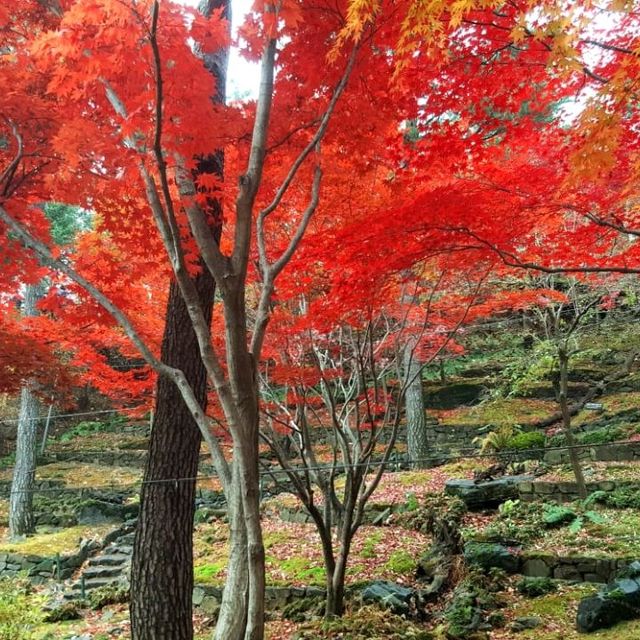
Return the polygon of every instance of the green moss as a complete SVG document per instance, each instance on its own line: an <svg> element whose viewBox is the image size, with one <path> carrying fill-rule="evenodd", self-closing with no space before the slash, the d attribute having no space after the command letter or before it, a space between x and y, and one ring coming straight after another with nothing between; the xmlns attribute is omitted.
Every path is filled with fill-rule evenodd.
<svg viewBox="0 0 640 640"><path fill-rule="evenodd" d="M277 544L287 542L288 538L287 533L283 531L271 531L269 532L265 532L263 538L265 549L268 549Z"/></svg>
<svg viewBox="0 0 640 640"><path fill-rule="evenodd" d="M382 532L374 532L368 536L364 543L359 555L364 558L371 558L376 557L377 553L376 547L382 539Z"/></svg>
<svg viewBox="0 0 640 640"><path fill-rule="evenodd" d="M519 398L514 397L498 399L483 403L475 407L467 407L452 411L440 416L442 422L446 424L479 425L491 424L497 426L518 424L525 425L547 417L557 411L557 404L552 400L543 400L528 398Z"/></svg>
<svg viewBox="0 0 640 640"><path fill-rule="evenodd" d="M527 432L518 433L508 440L506 448L519 450L530 449L539 449L545 446L545 437L544 433L537 431L533 431Z"/></svg>
<svg viewBox="0 0 640 640"><path fill-rule="evenodd" d="M397 550L392 553L385 564L386 568L396 573L403 574L407 574L416 569L416 561L409 553L403 550Z"/></svg>
<svg viewBox="0 0 640 640"><path fill-rule="evenodd" d="M279 563L279 567L286 577L281 582L288 583L294 581L299 583L314 584L324 584L325 580L325 570L323 566L309 567L309 559L302 557L291 557Z"/></svg>
<svg viewBox="0 0 640 640"><path fill-rule="evenodd" d="M7 553L16 553L24 555L33 555L49 557L59 553L70 553L78 549L80 538L102 538L109 531L113 529L113 525L98 525L96 526L76 526L48 533L41 533L16 542L4 541L0 543L0 552Z"/></svg>
<svg viewBox="0 0 640 640"><path fill-rule="evenodd" d="M594 595L599 588L594 585L564 585L556 592L533 599L523 599L516 602L509 608L508 618L513 618L521 616L540 616L543 620L543 625L533 630L528 630L518 633L518 638L525 640L581 640L586 637L575 630L575 617L578 603L582 598ZM640 620L618 623L615 627L588 634L589 640L637 640L640 636Z"/></svg>
<svg viewBox="0 0 640 640"><path fill-rule="evenodd" d="M227 559L225 558L217 562L204 564L194 567L194 582L197 584L218 584L221 580L221 575L225 570L227 563Z"/></svg>

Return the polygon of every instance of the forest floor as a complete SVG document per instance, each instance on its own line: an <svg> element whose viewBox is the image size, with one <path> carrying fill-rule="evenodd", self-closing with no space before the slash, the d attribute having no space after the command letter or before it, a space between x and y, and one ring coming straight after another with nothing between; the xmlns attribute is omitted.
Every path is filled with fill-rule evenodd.
<svg viewBox="0 0 640 640"><path fill-rule="evenodd" d="M532 381L524 375L514 384L518 363L513 344L490 345L486 341L476 346L476 355L457 363L444 382L435 375L424 383L429 415L442 427L485 427L484 432L504 426L530 426L558 411L551 386L544 376ZM545 527L542 517L553 506L540 503L469 513L463 523L465 540L515 539L522 552L603 558L640 557L640 497L622 493L616 505L593 502L588 505L576 502L561 506L575 514L558 527ZM79 423L55 434L48 446L48 463L38 467L36 480L56 484L70 495L63 507L71 513L86 491L118 494L125 504L135 503L142 472L140 464L131 466L125 459L143 453L148 439L143 428L122 428L123 421ZM557 591L533 598L521 594L517 587L520 576L507 577L499 596L503 624L485 633L486 640L573 640L580 637L574 626L579 599L597 593L598 585L557 581ZM0 630L13 619L16 625L5 640L104 640L129 637L127 604L109 604L97 610L83 609L81 619L46 623L43 619L41 587L25 591L15 580L9 585L0 581ZM325 577L319 543L313 525L283 520L283 514L301 508L293 495L280 494L263 501L263 525L267 558L267 582L272 585L321 586ZM380 579L417 587L416 561L430 544L429 536L402 528L393 515L381 526L363 526L355 538L347 576L349 586ZM603 405L599 411L581 411L573 418L586 447L611 442L640 440L640 374L636 371L624 381L608 389L596 400ZM429 496L441 493L449 478L472 478L474 472L491 464L494 460L458 454L453 446L448 463L428 470L387 471L371 500L380 510L410 508ZM0 498L0 553L47 556L75 551L81 538L102 538L114 524L41 526L37 535L18 542L7 541L8 500ZM223 585L227 552L227 523L204 512L195 525L194 571L197 584ZM574 364L573 391L577 398L590 376L603 378L619 365L630 340L618 331L618 343L599 350L597 336ZM640 462L598 462L584 461L586 480L640 481ZM614 628L590 634L592 640L637 640L640 636L640 620L618 623ZM286 640L305 626L273 614L267 625L267 639ZM417 626L444 640L443 614L451 594L432 606L431 619ZM571 467L561 464L548 467L536 480L562 482L572 481ZM194 616L198 640L211 637L214 620L197 610ZM514 632L509 625L520 616L541 618L536 629ZM36 496L36 509L45 512L61 508L46 492ZM316 630L309 638L361 638L348 633ZM217 479L206 477L197 482L201 491L219 491ZM554 426L546 431L546 445L562 445L562 437ZM0 470L0 483L11 481L11 459ZM346 613L356 627L361 624L355 606ZM318 458L329 459L330 447L319 447ZM399 441L396 453L403 454L407 447ZM204 463L201 473L208 477L211 470ZM540 462L529 461L526 468L535 469ZM100 455L113 456L107 464ZM371 638L391 636L370 634Z"/></svg>

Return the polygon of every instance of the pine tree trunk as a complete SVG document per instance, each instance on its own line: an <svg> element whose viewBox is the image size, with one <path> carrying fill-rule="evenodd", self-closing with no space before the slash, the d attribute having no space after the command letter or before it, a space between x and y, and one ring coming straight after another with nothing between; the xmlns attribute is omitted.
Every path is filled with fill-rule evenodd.
<svg viewBox="0 0 640 640"><path fill-rule="evenodd" d="M177 483L152 483L167 478L193 478L197 475L201 438L199 431L173 382L160 378L157 388L153 425L141 499L140 511L134 545L131 581L131 627L133 640L191 640L193 636L192 607L193 577L193 519L195 507L195 481L181 481ZM172 282L170 289L161 357L164 362L183 371L191 385L201 406L206 409L207 377L191 321L177 284ZM213 52L203 52L203 64L215 80L214 103L225 104L228 50ZM202 271L195 280L205 318L210 322L216 286L207 268L201 263ZM223 154L217 151L197 160L197 172L223 176ZM222 222L221 205L217 199L209 198L206 204L215 242L219 242ZM199 9L205 16L220 8L224 17L230 18L230 0L203 0Z"/></svg>
<svg viewBox="0 0 640 640"><path fill-rule="evenodd" d="M9 514L9 531L12 538L34 532L33 493L36 464L38 417L40 404L33 391L34 381L29 381L22 387L19 417L18 419L15 463L11 488ZM36 305L43 292L43 285L26 285L21 309L23 317L31 317L37 315Z"/></svg>
<svg viewBox="0 0 640 640"><path fill-rule="evenodd" d="M415 355L415 343L411 340L404 349L404 372L406 388L405 397L405 409L407 429L407 448L409 460L418 460L411 465L416 468L424 468L428 466L426 459L429 454L429 447L423 390L422 385L421 366Z"/></svg>
<svg viewBox="0 0 640 640"><path fill-rule="evenodd" d="M175 478L194 478L197 474L201 439L199 431L179 392L172 381L160 378L158 382L153 425L141 496L140 513L135 537L131 581L131 608L132 640L191 640L193 636L192 611L193 570L193 545L192 538L195 503L195 481L157 482ZM176 284L171 283L162 348L162 360L184 372L202 406L206 407L207 377L189 315ZM215 286L209 273L206 269L195 280L208 321L211 316Z"/></svg>

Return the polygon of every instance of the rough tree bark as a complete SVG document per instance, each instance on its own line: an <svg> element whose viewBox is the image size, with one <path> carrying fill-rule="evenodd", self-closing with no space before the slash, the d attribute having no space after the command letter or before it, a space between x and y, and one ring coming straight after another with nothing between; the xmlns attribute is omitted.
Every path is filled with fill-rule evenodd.
<svg viewBox="0 0 640 640"><path fill-rule="evenodd" d="M195 480L161 482L171 478L193 478L197 475L201 440L199 429L173 381L161 376L158 381L154 417L134 546L131 579L131 610L132 640L191 640L193 636L192 609L193 574L193 521L195 505ZM161 354L162 361L183 371L202 407L206 410L207 396L207 373L201 357L197 338L186 306L176 281L170 287ZM225 103L226 93L227 55L202 52L203 62L216 81L216 93L212 98L215 103ZM204 262L194 282L206 321L210 324L215 292L215 283ZM197 172L223 175L223 157L220 152L198 160ZM218 243L220 238L222 215L220 203L213 198L208 200L207 213ZM229 0L206 0L199 9L207 15L219 7L229 16ZM227 589L236 599L243 588L242 567ZM226 604L220 617L225 620L230 608ZM231 560L237 556L237 549L232 545Z"/></svg>
<svg viewBox="0 0 640 640"><path fill-rule="evenodd" d="M577 486L579 496L583 500L587 498L587 490L581 463L579 450L576 447L576 441L573 434L571 426L571 414L569 410L568 399L568 375L569 357L567 349L561 345L558 349L560 375L558 400L560 405L562 417L563 430L569 451L569 455Z"/></svg>
<svg viewBox="0 0 640 640"><path fill-rule="evenodd" d="M160 482L172 478L193 478L197 475L201 438L200 433L175 384L162 376L158 381L153 425L141 496L141 503L134 545L131 579L131 612L132 636L134 640L189 640L193 639L192 606L193 572L192 539L195 498L195 481ZM171 283L162 348L162 361L183 370L202 406L206 406L207 376L201 359L197 342L184 302L176 284ZM215 287L208 270L203 270L196 280L202 306L210 320Z"/></svg>
<svg viewBox="0 0 640 640"><path fill-rule="evenodd" d="M9 521L10 537L14 538L26 534L33 533L35 525L33 511L33 496L34 478L36 469L38 416L40 408L40 404L33 390L35 382L31 380L25 383L21 390L20 407L17 430L16 452L10 498ZM26 285L24 294L22 308L22 316L28 317L37 315L36 304L42 293L42 285Z"/></svg>
<svg viewBox="0 0 640 640"><path fill-rule="evenodd" d="M407 449L409 459L419 461L411 464L415 468L424 468L428 466L426 459L429 454L429 447L421 371L421 365L416 356L415 341L410 340L405 347L403 357L405 383L406 387L405 402L407 433Z"/></svg>

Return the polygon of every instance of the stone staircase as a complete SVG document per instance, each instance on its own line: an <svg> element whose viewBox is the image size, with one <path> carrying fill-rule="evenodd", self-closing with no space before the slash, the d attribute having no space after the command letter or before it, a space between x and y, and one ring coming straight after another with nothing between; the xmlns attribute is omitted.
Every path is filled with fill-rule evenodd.
<svg viewBox="0 0 640 640"><path fill-rule="evenodd" d="M129 580L134 533L132 529L111 542L98 554L90 558L81 569L76 580L65 593L65 599L80 599L87 596L90 592L96 589L113 585L128 587Z"/></svg>

